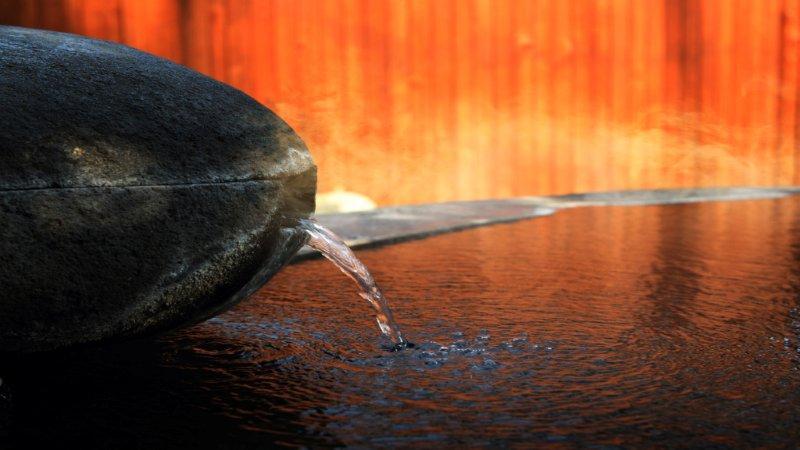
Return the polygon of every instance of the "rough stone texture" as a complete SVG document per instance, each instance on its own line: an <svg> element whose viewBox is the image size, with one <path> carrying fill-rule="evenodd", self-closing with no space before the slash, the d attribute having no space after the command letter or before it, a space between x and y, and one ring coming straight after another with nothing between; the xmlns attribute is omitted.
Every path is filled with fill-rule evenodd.
<svg viewBox="0 0 800 450"><path fill-rule="evenodd" d="M539 205L525 199L502 199L496 200L464 201L385 207L367 211L345 213L319 214L315 217L319 223L333 231L352 248L362 248L422 238L438 234L493 224L517 221L551 214L556 210L552 207ZM305 246L298 254L298 259L317 255L317 251Z"/></svg>
<svg viewBox="0 0 800 450"><path fill-rule="evenodd" d="M800 186L780 187L748 187L669 189L617 191L490 200L451 202L432 204L386 207L364 212L325 214L316 215L316 220L339 235L349 246L356 248L369 247L413 239L480 226L517 221L556 213L559 209L592 206L623 206L672 204L717 201L731 201L778 198L800 194ZM316 256L317 252L305 246L297 255L301 258Z"/></svg>
<svg viewBox="0 0 800 450"><path fill-rule="evenodd" d="M259 287L292 256L303 243L302 235L292 229L298 217L307 217L313 210L316 170L304 144L286 123L245 94L186 68L124 46L61 33L0 26L0 290L0 351L44 350L74 344L147 334L204 319L221 311Z"/></svg>

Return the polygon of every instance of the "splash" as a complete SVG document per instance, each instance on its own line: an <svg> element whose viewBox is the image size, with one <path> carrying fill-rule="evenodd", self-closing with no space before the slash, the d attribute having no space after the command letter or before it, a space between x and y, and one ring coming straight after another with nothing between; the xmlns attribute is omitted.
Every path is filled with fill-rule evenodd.
<svg viewBox="0 0 800 450"><path fill-rule="evenodd" d="M397 350L411 346L402 336L386 300L371 274L364 264L359 260L348 246L337 236L333 232L310 219L301 219L297 226L308 235L307 245L318 251L326 258L332 262L344 273L356 282L360 289L359 295L370 303L375 312L377 324L383 335L390 339L394 345L392 349Z"/></svg>

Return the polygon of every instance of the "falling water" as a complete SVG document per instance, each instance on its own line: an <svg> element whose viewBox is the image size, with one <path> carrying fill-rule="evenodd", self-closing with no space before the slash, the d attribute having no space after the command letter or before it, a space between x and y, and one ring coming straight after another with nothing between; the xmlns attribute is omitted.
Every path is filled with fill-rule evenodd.
<svg viewBox="0 0 800 450"><path fill-rule="evenodd" d="M385 298L371 274L364 264L359 260L348 246L337 236L332 232L311 219L300 219L299 228L305 231L308 237L307 245L318 251L326 258L335 264L340 270L357 283L360 289L359 295L370 303L375 311L377 323L382 333L392 341L394 350L398 350L410 345L402 337L398 326L394 320L392 313Z"/></svg>

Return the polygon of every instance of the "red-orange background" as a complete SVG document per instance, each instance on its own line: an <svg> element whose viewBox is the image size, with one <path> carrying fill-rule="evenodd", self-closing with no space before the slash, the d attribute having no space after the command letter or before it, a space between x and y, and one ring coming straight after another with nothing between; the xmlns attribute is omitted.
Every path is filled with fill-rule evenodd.
<svg viewBox="0 0 800 450"><path fill-rule="evenodd" d="M177 61L244 90L286 119L306 141L319 164L320 191L344 188L363 193L383 204L500 197L612 189L726 185L780 185L800 183L800 0L601 0L595 1L451 0L0 0L0 23L62 30L121 42Z"/></svg>

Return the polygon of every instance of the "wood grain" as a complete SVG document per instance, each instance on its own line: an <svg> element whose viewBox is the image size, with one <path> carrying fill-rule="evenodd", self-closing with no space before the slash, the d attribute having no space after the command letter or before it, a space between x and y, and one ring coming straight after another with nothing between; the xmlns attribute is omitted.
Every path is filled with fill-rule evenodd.
<svg viewBox="0 0 800 450"><path fill-rule="evenodd" d="M172 59L242 89L280 114L305 138L320 167L320 190L345 189L367 194L383 205L634 188L746 185L787 185L800 183L800 0L495 0L0 0L0 23L67 31L120 42Z"/></svg>

